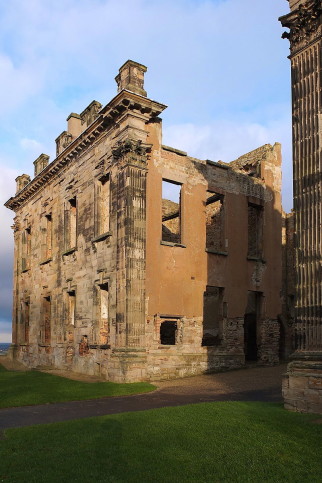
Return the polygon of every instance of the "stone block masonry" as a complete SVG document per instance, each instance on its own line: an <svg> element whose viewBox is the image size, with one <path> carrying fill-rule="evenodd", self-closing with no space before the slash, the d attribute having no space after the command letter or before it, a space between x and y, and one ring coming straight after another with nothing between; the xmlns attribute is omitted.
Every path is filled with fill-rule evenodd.
<svg viewBox="0 0 322 483"><path fill-rule="evenodd" d="M80 114L73 113L68 116L67 127L56 139L57 156L52 162L44 153L35 160L35 177L31 180L26 174L17 177L17 192L5 205L16 212L14 224L15 256L14 269L13 356L28 367L49 366L102 377L116 382L150 380L185 376L202 372L240 367L248 361L270 364L278 363L280 338L278 317L282 310L280 293L282 285L281 259L282 217L280 192L281 178L281 150L279 144L263 146L228 164L189 157L186 152L162 145L162 122L159 115L167 107L148 98L143 86L146 67L129 60L121 68L117 77L118 93L105 107L95 100Z"/></svg>

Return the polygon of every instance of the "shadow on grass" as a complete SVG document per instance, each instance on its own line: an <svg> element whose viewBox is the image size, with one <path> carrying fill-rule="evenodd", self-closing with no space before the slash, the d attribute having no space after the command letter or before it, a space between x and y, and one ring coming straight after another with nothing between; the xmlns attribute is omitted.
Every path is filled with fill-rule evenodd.
<svg viewBox="0 0 322 483"><path fill-rule="evenodd" d="M155 389L155 386L148 383L119 384L111 382L101 382L91 383L76 381L57 376L36 371L20 372L22 371L8 371L0 365L0 408L12 407L70 401L100 398L110 396L121 396L149 392Z"/></svg>
<svg viewBox="0 0 322 483"><path fill-rule="evenodd" d="M321 454L322 442L321 426L310 424L317 416L291 413L284 410L281 405L268 403L221 402L114 415L6 431L7 439L1 442L0 480L14 482L26 481L53 482L57 481L158 482L291 482L321 482L322 466Z"/></svg>

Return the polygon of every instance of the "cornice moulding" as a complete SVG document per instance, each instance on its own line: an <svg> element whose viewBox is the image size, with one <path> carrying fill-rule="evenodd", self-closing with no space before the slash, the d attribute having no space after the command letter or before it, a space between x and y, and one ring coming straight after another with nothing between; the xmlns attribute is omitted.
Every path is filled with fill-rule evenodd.
<svg viewBox="0 0 322 483"><path fill-rule="evenodd" d="M55 176L70 162L75 158L99 137L104 130L109 130L116 121L126 110L130 111L135 110L144 115L148 115L149 119L157 117L167 106L135 93L125 90L123 90L113 98L108 104L99 111L98 117L45 168L18 193L9 199L5 204L6 207L14 211L18 208L31 196L37 191L51 178Z"/></svg>

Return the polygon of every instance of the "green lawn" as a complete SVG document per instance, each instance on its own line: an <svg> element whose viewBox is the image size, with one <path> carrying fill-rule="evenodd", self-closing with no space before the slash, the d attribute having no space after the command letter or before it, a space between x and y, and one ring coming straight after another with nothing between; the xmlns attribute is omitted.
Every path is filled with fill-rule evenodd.
<svg viewBox="0 0 322 483"><path fill-rule="evenodd" d="M153 391L156 387L148 383L119 384L110 382L89 383L76 381L53 375L35 371L22 372L8 371L0 364L0 408L17 406L32 405L75 400L93 399L108 396L120 396Z"/></svg>
<svg viewBox="0 0 322 483"><path fill-rule="evenodd" d="M177 482L232 482L313 483L322 481L322 426L313 422L319 416L290 413L283 409L281 405L269 403L219 402L114 415L48 425L6 430L4 439L0 441L0 482L135 482Z"/></svg>

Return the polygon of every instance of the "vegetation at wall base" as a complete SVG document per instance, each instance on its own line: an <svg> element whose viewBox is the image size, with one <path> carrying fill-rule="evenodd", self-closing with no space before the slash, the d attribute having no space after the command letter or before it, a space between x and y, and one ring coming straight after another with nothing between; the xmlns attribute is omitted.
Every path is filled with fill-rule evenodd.
<svg viewBox="0 0 322 483"><path fill-rule="evenodd" d="M148 383L142 383L120 384L109 382L99 382L91 383L72 380L57 376L36 371L29 371L25 372L17 371L8 371L0 364L0 408L42 404L100 398L110 396L121 396L149 392L155 389L155 386Z"/></svg>
<svg viewBox="0 0 322 483"><path fill-rule="evenodd" d="M267 403L219 402L120 414L61 423L6 430L0 444L0 481L11 482L61 482L76 481L81 483L90 481L105 482L212 482L259 482L317 483L322 481L322 426L313 422L318 416L288 412L279 404Z"/></svg>

